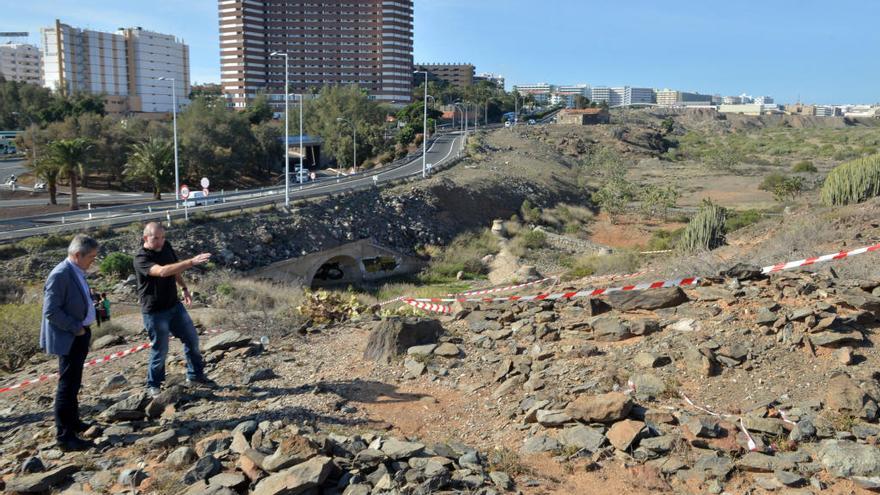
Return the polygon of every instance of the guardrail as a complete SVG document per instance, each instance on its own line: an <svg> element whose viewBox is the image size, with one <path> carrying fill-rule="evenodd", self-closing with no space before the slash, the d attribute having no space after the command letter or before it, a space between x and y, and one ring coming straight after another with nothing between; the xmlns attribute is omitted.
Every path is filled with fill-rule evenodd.
<svg viewBox="0 0 880 495"><path fill-rule="evenodd" d="M89 217L85 220L91 220L96 211L103 213L132 210L147 210L142 213L154 214L153 208L161 213L170 209L183 211L182 206L183 200L160 200L110 206L104 206L98 209L90 210L78 210L62 215L65 219L64 223L73 222L83 222L75 217ZM382 173L388 173L407 165L422 155L420 152L397 160L379 169L372 169L367 172L336 178L331 177L309 182L309 187L316 185L327 184L332 181L347 182ZM224 191L218 194L211 195L212 200L216 199L226 202L231 199L257 195L262 196L284 191L284 185L239 191ZM0 225L16 224L22 222L30 222L37 223L57 220L60 214L56 212L0 220ZM430 147L435 143L438 135L428 141ZM0 234L0 240L4 239ZM132 215L138 214L133 211ZM292 182L291 188L295 186Z"/></svg>
<svg viewBox="0 0 880 495"><path fill-rule="evenodd" d="M169 221L201 212L219 213L285 202L282 194L279 198L279 193L283 193L284 188L274 188L258 197L208 205L176 209L168 209L160 211L130 214L123 217L108 217L15 230L0 233L0 243L37 235L54 234L75 230L83 230L95 228L119 226L136 222L155 221ZM295 196L290 199L296 201L313 199L319 197L350 193L375 188L377 183L366 183L353 186L341 191L321 191L297 190L292 192ZM348 176L348 180L339 179L340 183L352 182L376 175L392 172L412 162L391 169L383 168L371 174ZM417 169L402 177L386 179L378 183L390 183L413 180L421 175L421 169ZM442 170L451 166L460 160L462 153L461 148L456 155L448 158L450 163L442 162L433 166L433 171ZM103 212L110 208L102 208ZM170 201L172 205L176 202Z"/></svg>

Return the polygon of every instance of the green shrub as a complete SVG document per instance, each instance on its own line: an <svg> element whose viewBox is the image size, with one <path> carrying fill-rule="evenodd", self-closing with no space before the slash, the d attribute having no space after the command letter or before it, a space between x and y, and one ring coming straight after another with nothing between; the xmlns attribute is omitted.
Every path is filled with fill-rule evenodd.
<svg viewBox="0 0 880 495"><path fill-rule="evenodd" d="M678 243L685 229L683 228L672 230L658 230L653 232L651 238L646 246L646 250L651 251L659 251L673 249Z"/></svg>
<svg viewBox="0 0 880 495"><path fill-rule="evenodd" d="M833 169L827 177L821 190L821 200L826 205L843 205L862 202L870 198L880 195L880 154L845 163Z"/></svg>
<svg viewBox="0 0 880 495"><path fill-rule="evenodd" d="M19 241L18 245L30 252L43 251L56 248L66 248L69 244L72 238L73 237L51 234L47 236L32 236Z"/></svg>
<svg viewBox="0 0 880 495"><path fill-rule="evenodd" d="M758 222L763 218L763 214L759 210L749 209L751 210L731 211L727 217L726 226L727 232L733 232L740 229Z"/></svg>
<svg viewBox="0 0 880 495"><path fill-rule="evenodd" d="M471 232L460 234L444 249L438 253L434 253L429 265L422 276L428 283L444 282L455 278L458 272L464 272L466 278L474 278L487 274L487 269L480 260L487 255L498 253L500 247L497 239L488 229L477 233Z"/></svg>
<svg viewBox="0 0 880 495"><path fill-rule="evenodd" d="M35 354L39 351L39 333L41 317L41 305L37 303L30 304L0 304L0 319L3 323L0 327L0 370L9 371L15 371L23 365Z"/></svg>
<svg viewBox="0 0 880 495"><path fill-rule="evenodd" d="M133 264L133 259L130 255L120 252L114 252L106 256L101 262L99 268L102 274L109 275L114 275L120 278L125 278L134 273Z"/></svg>
<svg viewBox="0 0 880 495"><path fill-rule="evenodd" d="M5 244L0 246L0 260L8 260L26 254L27 252L23 247L17 244Z"/></svg>
<svg viewBox="0 0 880 495"><path fill-rule="evenodd" d="M594 275L617 274L622 274L631 273L637 270L640 264L640 260L636 252L628 251L619 251L606 255L598 255L594 254L580 257L574 260L571 268L565 275L565 279L571 279L584 277Z"/></svg>
<svg viewBox="0 0 880 495"><path fill-rule="evenodd" d="M686 226L679 245L683 250L690 251L698 249L713 249L724 244L725 234L726 211L723 207L716 205L709 200L704 201L699 211Z"/></svg>
<svg viewBox="0 0 880 495"><path fill-rule="evenodd" d="M758 189L772 193L778 187L788 178L783 174L778 172L774 172L765 176L762 181L758 187Z"/></svg>
<svg viewBox="0 0 880 495"><path fill-rule="evenodd" d="M817 169L813 163L809 160L805 160L797 163L792 167L792 172L797 173L816 173Z"/></svg>
<svg viewBox="0 0 880 495"><path fill-rule="evenodd" d="M540 221L541 217L541 211L538 207L534 207L528 199L523 201L521 208L521 213L523 220L527 223L535 224Z"/></svg>

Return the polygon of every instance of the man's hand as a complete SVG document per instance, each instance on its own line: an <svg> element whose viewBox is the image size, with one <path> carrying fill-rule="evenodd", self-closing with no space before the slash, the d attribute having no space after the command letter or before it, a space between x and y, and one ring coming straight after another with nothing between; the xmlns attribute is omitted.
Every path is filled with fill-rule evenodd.
<svg viewBox="0 0 880 495"><path fill-rule="evenodd" d="M77 337L85 335L86 331L87 330L83 327L81 327L75 335Z"/></svg>
<svg viewBox="0 0 880 495"><path fill-rule="evenodd" d="M192 266L195 266L203 264L210 260L211 256L211 253L202 253L190 259Z"/></svg>
<svg viewBox="0 0 880 495"><path fill-rule="evenodd" d="M184 287L183 289L183 293L184 299L183 301L186 306L190 306L192 303L192 297L190 292L188 288Z"/></svg>

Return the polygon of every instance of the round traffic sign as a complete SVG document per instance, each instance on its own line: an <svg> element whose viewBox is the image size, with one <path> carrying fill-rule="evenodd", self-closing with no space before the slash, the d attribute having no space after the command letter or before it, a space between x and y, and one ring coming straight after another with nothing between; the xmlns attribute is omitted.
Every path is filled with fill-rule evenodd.
<svg viewBox="0 0 880 495"><path fill-rule="evenodd" d="M202 177L200 181L200 184L203 189L207 189L209 187L210 183L208 178L206 177Z"/></svg>
<svg viewBox="0 0 880 495"><path fill-rule="evenodd" d="M187 185L182 185L180 188L180 195L183 199L187 199L190 195L190 191Z"/></svg>
<svg viewBox="0 0 880 495"><path fill-rule="evenodd" d="M202 191L204 196L208 196L209 194L209 189L206 187L202 189Z"/></svg>

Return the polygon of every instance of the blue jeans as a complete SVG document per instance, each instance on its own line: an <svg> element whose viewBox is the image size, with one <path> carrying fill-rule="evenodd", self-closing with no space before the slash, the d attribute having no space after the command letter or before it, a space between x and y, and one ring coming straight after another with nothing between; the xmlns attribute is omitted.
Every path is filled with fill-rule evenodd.
<svg viewBox="0 0 880 495"><path fill-rule="evenodd" d="M165 367L170 335L177 337L183 343L187 364L187 378L196 378L204 376L204 362L199 350L198 337L193 322L182 304L178 302L175 306L167 310L151 313L143 313L143 320L152 344L147 375L147 387L160 387L165 378Z"/></svg>

